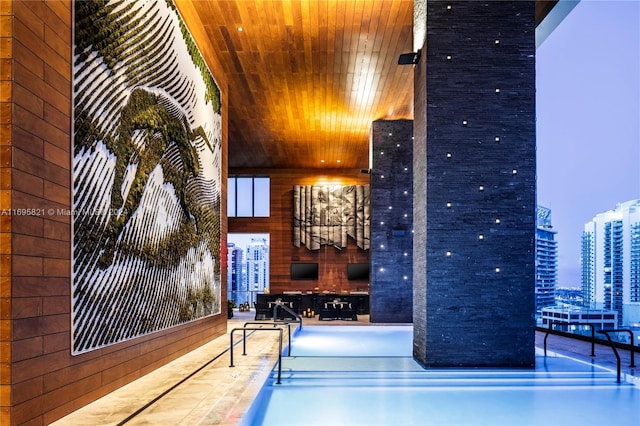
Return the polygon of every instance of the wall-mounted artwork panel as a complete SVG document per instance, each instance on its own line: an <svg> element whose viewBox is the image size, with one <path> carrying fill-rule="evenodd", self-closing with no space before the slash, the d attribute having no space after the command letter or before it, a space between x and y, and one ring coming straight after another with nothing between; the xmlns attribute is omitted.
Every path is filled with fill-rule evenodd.
<svg viewBox="0 0 640 426"><path fill-rule="evenodd" d="M360 249L368 250L370 245L370 185L322 186L295 185L293 189L294 222L293 227L293 242L296 247L303 245L310 250L319 250L322 245L331 245L337 248L341 249L347 246L347 237L353 238Z"/></svg>
<svg viewBox="0 0 640 426"><path fill-rule="evenodd" d="M76 354L137 337L221 312L220 245L222 163L220 91L172 2L161 1L76 1L74 5L74 88L73 217L72 350Z"/></svg>

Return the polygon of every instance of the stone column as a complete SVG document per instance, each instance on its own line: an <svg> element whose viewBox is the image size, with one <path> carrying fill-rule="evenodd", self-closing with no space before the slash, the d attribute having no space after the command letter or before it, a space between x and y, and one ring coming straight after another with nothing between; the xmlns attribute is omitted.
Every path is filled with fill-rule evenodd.
<svg viewBox="0 0 640 426"><path fill-rule="evenodd" d="M373 161L371 173L371 236L370 259L371 263L370 282L370 318L373 323L412 323L412 206L413 202L412 179L412 146L413 122L409 120L379 120L372 123L372 157Z"/></svg>
<svg viewBox="0 0 640 426"><path fill-rule="evenodd" d="M414 250L413 273L414 295L414 357L425 366L465 366L534 367L535 226L536 202L535 163L535 22L533 1L442 1L428 0L426 13L427 33L421 61L415 68L415 109L413 162L414 176Z"/></svg>

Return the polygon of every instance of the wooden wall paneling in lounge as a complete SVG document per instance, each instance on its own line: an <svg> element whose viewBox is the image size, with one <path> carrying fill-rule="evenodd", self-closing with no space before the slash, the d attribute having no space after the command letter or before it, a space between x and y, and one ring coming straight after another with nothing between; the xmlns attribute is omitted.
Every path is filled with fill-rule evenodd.
<svg viewBox="0 0 640 426"><path fill-rule="evenodd" d="M317 169L230 169L229 175L256 175L269 176L271 185L271 214L269 218L228 218L228 233L268 233L270 237L270 291L277 294L286 291L312 291L317 287L319 291L368 291L368 283L363 281L348 281L346 275L347 263L368 263L370 252L359 249L354 240L349 239L347 247L341 250L331 246L322 246L320 250L312 251L304 247L294 247L293 242L293 185L362 185L369 184L369 174L361 173L360 169L333 169L329 170ZM319 281L291 281L290 276L290 266L291 262L317 262L319 266Z"/></svg>

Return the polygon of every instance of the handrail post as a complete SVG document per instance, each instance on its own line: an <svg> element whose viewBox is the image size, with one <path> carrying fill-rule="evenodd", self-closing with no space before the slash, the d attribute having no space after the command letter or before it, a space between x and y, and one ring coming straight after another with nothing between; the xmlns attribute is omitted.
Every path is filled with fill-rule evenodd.
<svg viewBox="0 0 640 426"><path fill-rule="evenodd" d="M278 362L278 369L277 384L281 384L281 380L282 362L282 329L279 329L280 333L279 334L279 341Z"/></svg>
<svg viewBox="0 0 640 426"><path fill-rule="evenodd" d="M595 328L593 324L586 324L590 326L591 332L591 356L594 357L595 357Z"/></svg>
<svg viewBox="0 0 640 426"><path fill-rule="evenodd" d="M634 334L632 330L628 330L630 334L631 339L630 344L630 359L631 363L630 367L635 368L634 343Z"/></svg>
<svg viewBox="0 0 640 426"><path fill-rule="evenodd" d="M635 366L634 345L634 335L632 330L626 329L619 329L613 331L620 332L624 332L629 333L630 337L630 367L634 368Z"/></svg>
<svg viewBox="0 0 640 426"><path fill-rule="evenodd" d="M545 335L544 340L544 355L546 358L547 354L547 339L549 335L552 330L553 322L554 321L550 320L548 325L548 329Z"/></svg>
<svg viewBox="0 0 640 426"><path fill-rule="evenodd" d="M246 340L247 342L246 335L246 330L247 329L243 328L243 355L246 355Z"/></svg>
<svg viewBox="0 0 640 426"><path fill-rule="evenodd" d="M230 366L228 367L236 367L234 366L233 357L233 346L234 348L233 339L233 331L236 329L232 329L230 333Z"/></svg>

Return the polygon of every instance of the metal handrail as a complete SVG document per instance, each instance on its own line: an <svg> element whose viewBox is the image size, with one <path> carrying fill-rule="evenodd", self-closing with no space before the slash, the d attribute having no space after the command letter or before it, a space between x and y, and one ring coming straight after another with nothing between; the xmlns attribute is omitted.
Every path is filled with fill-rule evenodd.
<svg viewBox="0 0 640 426"><path fill-rule="evenodd" d="M288 322L274 322L272 327L276 327L278 325L286 325L288 328L288 356L291 356L291 324ZM248 325L262 325L266 324L265 322L255 321L250 321L243 324L243 327L246 327ZM246 355L246 330L243 334L243 355Z"/></svg>
<svg viewBox="0 0 640 426"><path fill-rule="evenodd" d="M298 320L300 329L302 329L302 317L296 312L284 304L282 300L279 298L272 303L274 303L273 312L273 318L274 322L278 322L277 312L278 308L282 308L286 311L290 313Z"/></svg>
<svg viewBox="0 0 640 426"><path fill-rule="evenodd" d="M595 358L595 332L594 325L590 323L568 322L570 323L559 321L549 321L549 325L548 330L545 335L544 342L544 352L545 358L547 355L547 339L549 334L552 330L552 326L555 324L566 325L578 325L589 326L591 331L591 356Z"/></svg>
<svg viewBox="0 0 640 426"><path fill-rule="evenodd" d="M250 331L279 331L279 340L278 363L278 369L277 384L281 383L282 357L282 340L283 328L268 328L246 327L241 328L235 328L231 330L230 335L230 367L235 367L233 360L233 335L235 331L243 330L243 332ZM247 355L244 352L243 355ZM244 340L246 341L246 337Z"/></svg>
<svg viewBox="0 0 640 426"><path fill-rule="evenodd" d="M629 367L634 368L635 368L634 341L634 334L632 330L628 329L612 329L610 330L604 330L607 332L617 333L622 332L629 333L630 337L630 363ZM613 346L613 340L609 339L609 340ZM604 334L606 333L601 333Z"/></svg>
<svg viewBox="0 0 640 426"><path fill-rule="evenodd" d="M606 336L613 350L615 356L617 360L617 383L621 383L621 359L617 350L609 334L609 332L613 332L615 330L599 330L598 333L603 334ZM633 348L631 352L633 353Z"/></svg>

